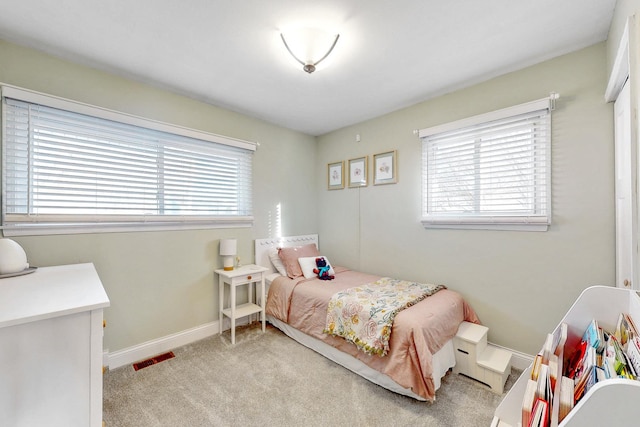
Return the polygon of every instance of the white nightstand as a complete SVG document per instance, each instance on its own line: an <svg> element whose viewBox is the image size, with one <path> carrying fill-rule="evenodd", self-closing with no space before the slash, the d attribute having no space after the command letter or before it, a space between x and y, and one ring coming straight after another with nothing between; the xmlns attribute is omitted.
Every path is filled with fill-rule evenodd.
<svg viewBox="0 0 640 427"><path fill-rule="evenodd" d="M219 314L220 330L221 334L223 330L223 321L225 315L231 320L231 342L235 345L235 323L236 319L258 313L260 313L263 333L265 330L265 324L266 320L265 311L265 272L269 269L256 265L246 265L236 269L227 271L222 269L214 270L218 275L220 310ZM249 301L236 307L236 288L243 285L249 285L248 297ZM259 301L260 305L253 303L253 283L260 282ZM224 309L224 294L225 284L228 284L230 288L230 306Z"/></svg>

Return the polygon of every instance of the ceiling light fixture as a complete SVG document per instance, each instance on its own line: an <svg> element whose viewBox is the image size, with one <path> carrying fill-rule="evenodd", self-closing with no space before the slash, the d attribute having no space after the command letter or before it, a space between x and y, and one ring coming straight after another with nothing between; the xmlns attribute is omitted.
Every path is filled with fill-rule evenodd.
<svg viewBox="0 0 640 427"><path fill-rule="evenodd" d="M282 40L286 48L294 59L298 62L303 65L303 70L310 74L314 72L318 64L328 57L335 47L340 36L339 34L331 34L319 29L304 28L296 30L287 31L285 39L285 33L280 34Z"/></svg>

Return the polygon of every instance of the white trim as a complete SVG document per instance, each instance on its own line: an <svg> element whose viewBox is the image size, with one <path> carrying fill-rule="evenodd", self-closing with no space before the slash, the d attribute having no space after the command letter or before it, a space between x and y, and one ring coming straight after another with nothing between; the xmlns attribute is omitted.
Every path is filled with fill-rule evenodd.
<svg viewBox="0 0 640 427"><path fill-rule="evenodd" d="M110 353L106 356L106 365L109 369L113 369L145 359L214 335L219 334L219 322L215 321L173 334Z"/></svg>
<svg viewBox="0 0 640 427"><path fill-rule="evenodd" d="M625 26L618 47L616 55L605 93L605 102L612 102L616 100L629 75L629 27L632 18L630 16L625 24Z"/></svg>
<svg viewBox="0 0 640 427"><path fill-rule="evenodd" d="M555 94L553 96L530 102L470 117L451 122L418 130L418 137L423 138L433 135L479 124L489 122L519 115L535 111L547 109L551 110L551 103L557 99L559 95Z"/></svg>
<svg viewBox="0 0 640 427"><path fill-rule="evenodd" d="M551 112L559 95L553 92L546 98L424 129L418 132L422 142L422 215L421 222L424 228L443 228L524 231L547 231L551 220ZM484 158L483 146L492 144L497 136L505 137L507 131L496 131L504 126L513 126L514 131L520 126L524 130L537 132L524 135L520 149L529 157L523 157L522 164L526 160L531 172L531 180L527 182L529 209L519 210L507 204L525 197L515 191L501 196L505 203L505 208L491 207L498 200L487 196L489 209L482 211L480 207L480 191L484 189L484 181L478 182L478 175L485 173L489 177L493 176L492 162L499 161L511 142L505 140ZM453 195L455 190L446 185L438 185L439 179L448 180L461 176L472 184L469 190L474 203L466 210L455 201L451 202L453 210L439 202ZM459 174L456 170L450 171L443 166L450 162L463 164L467 155L471 158L466 169ZM525 152L525 148L530 150L535 147L536 153L532 151Z"/></svg>
<svg viewBox="0 0 640 427"><path fill-rule="evenodd" d="M551 217L533 217L491 216L483 217L471 217L453 216L449 217L435 215L432 217L427 217L420 219L424 228L439 229L466 229L489 230L522 231L547 231L549 226Z"/></svg>
<svg viewBox="0 0 640 427"><path fill-rule="evenodd" d="M191 138L232 146L256 152L257 143L214 134L146 118L71 100L5 84L0 82L2 97L7 97L69 111L146 128L180 135Z"/></svg>
<svg viewBox="0 0 640 427"><path fill-rule="evenodd" d="M47 235L141 231L180 230L251 227L253 223L253 215L227 215L223 216L211 215L204 216L186 215L66 215L6 214L7 207L3 204L2 222L0 228L5 236ZM201 145L211 149L236 152L242 158L240 175L250 180L251 176L245 173L251 170L251 155L256 149L256 143L231 138L144 118L9 85L0 84L0 95L2 99L2 128L6 126L7 99L17 100L79 115L86 115L99 120L121 123L145 131L158 131L173 135L180 141L187 138L205 142ZM8 200L6 194L6 184L3 183L2 193L4 201ZM245 195L252 193L248 189L243 195L243 201L251 206ZM7 140L3 137L2 150L4 155Z"/></svg>
<svg viewBox="0 0 640 427"><path fill-rule="evenodd" d="M546 224L538 224L534 223L526 224L512 224L490 223L480 223L476 224L468 223L448 223L444 222L440 223L432 223L428 221L422 221L422 224L425 229L453 229L476 230L489 230L512 231L521 231L542 232L547 231L549 226Z"/></svg>
<svg viewBox="0 0 640 427"><path fill-rule="evenodd" d="M219 321L215 321L189 329L127 348L113 352L104 351L103 356L103 364L110 369L114 369L131 364L200 340L206 338L219 334ZM515 368L523 371L529 367L534 360L534 356L523 353L489 342L488 344L512 353L511 365ZM271 318L268 320L273 323L275 319ZM401 391L394 390L396 393Z"/></svg>
<svg viewBox="0 0 640 427"><path fill-rule="evenodd" d="M512 367L523 371L529 367L533 362L534 356L516 351L496 344L494 343L488 342L488 344L512 353L512 357L511 362Z"/></svg>
<svg viewBox="0 0 640 427"><path fill-rule="evenodd" d="M120 350L112 352L105 352L103 355L103 364L110 369L115 369L177 348L219 334L219 320L208 323L173 334L149 341ZM236 322L236 326L248 324L248 318L244 318ZM223 330L227 330L230 328L229 319L225 319L223 326Z"/></svg>
<svg viewBox="0 0 640 427"><path fill-rule="evenodd" d="M253 217L243 217L239 218L214 220L210 222L201 221L189 222L161 222L115 223L62 223L58 224L54 223L38 223L28 224L22 223L18 225L9 224L0 227L5 237L39 235L82 234L117 232L138 232L213 229L226 228L247 228L253 226Z"/></svg>

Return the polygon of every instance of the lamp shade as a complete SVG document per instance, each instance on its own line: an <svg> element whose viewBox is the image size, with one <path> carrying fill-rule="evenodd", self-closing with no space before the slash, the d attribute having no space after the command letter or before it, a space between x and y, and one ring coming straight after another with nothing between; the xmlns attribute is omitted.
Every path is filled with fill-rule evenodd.
<svg viewBox="0 0 640 427"><path fill-rule="evenodd" d="M235 256L237 252L237 239L221 239L219 252L223 259L223 269L229 271L234 269L234 265L233 261Z"/></svg>
<svg viewBox="0 0 640 427"><path fill-rule="evenodd" d="M235 239L221 239L220 242L220 250L219 252L221 256L235 256L237 251L237 240Z"/></svg>

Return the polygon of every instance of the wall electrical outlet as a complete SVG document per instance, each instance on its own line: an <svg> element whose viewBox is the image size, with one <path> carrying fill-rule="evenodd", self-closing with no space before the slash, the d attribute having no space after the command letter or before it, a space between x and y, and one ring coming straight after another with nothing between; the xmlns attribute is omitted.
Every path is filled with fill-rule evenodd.
<svg viewBox="0 0 640 427"><path fill-rule="evenodd" d="M361 137L360 134L356 134L356 137L355 138L356 142L360 142L361 141Z"/></svg>

